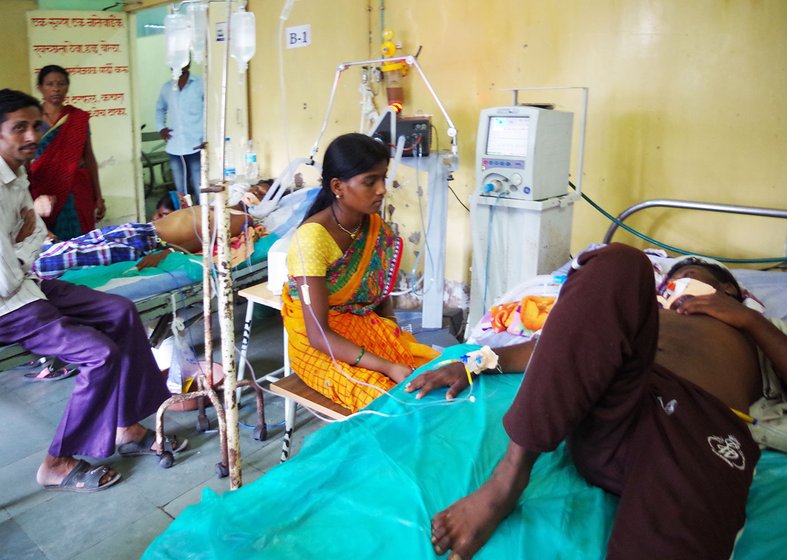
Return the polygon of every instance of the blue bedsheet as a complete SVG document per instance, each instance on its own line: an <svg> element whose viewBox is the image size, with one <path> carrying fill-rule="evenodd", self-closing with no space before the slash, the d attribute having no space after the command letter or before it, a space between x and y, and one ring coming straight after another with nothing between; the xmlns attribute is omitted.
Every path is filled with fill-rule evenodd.
<svg viewBox="0 0 787 560"><path fill-rule="evenodd" d="M430 545L430 517L481 484L488 477L508 443L500 421L521 382L522 375L481 376L474 386L475 403L460 398L446 405L438 393L417 402L398 387L366 408L388 416L364 414L327 426L311 435L298 455L246 487L219 495L206 488L201 503L187 508L147 550L144 559L306 559L418 559L435 557ZM506 519L476 558L496 560L504 558L603 559L617 498L581 480L562 445L555 452L542 455L534 469L530 484L513 514ZM784 557L787 541L782 521L787 497L787 456L765 450L758 466L748 505L748 520L734 558L752 560ZM447 349L441 359L467 352L467 344Z"/></svg>

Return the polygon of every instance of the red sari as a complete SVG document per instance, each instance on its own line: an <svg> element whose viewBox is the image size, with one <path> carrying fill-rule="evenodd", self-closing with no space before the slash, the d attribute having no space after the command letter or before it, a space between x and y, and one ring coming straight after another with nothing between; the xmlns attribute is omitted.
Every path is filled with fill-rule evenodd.
<svg viewBox="0 0 787 560"><path fill-rule="evenodd" d="M69 194L73 195L81 231L85 233L95 228L95 217L96 203L93 184L89 169L84 166L85 147L89 137L89 113L75 107L66 105L58 122L43 135L39 148L39 153L30 166L30 189L33 199L41 195L54 195L56 199L52 214L44 220L51 231Z"/></svg>

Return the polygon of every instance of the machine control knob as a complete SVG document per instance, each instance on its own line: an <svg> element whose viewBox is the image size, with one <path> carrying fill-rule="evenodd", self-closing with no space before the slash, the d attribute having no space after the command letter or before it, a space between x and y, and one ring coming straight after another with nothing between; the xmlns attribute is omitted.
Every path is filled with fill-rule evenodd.
<svg viewBox="0 0 787 560"><path fill-rule="evenodd" d="M517 173L513 173L510 178L510 182L515 186L518 186L522 184L523 179L521 175Z"/></svg>
<svg viewBox="0 0 787 560"><path fill-rule="evenodd" d="M496 179L487 183L484 187L484 191L488 193L491 192L501 192L503 189L503 184L501 180Z"/></svg>

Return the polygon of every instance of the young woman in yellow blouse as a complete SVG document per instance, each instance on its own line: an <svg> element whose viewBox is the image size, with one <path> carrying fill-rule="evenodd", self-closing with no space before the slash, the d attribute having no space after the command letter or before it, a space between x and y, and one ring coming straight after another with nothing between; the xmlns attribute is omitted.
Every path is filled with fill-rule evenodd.
<svg viewBox="0 0 787 560"><path fill-rule="evenodd" d="M386 189L385 182L389 160L388 148L364 134L344 134L332 141L325 152L322 177L322 189L292 241L288 253L288 282L284 288L282 313L289 338L289 352L292 368L307 385L354 412L403 380L416 368L437 356L438 351L418 343L412 335L401 330L395 321L390 293L395 283L402 250L402 241L381 218L380 214Z"/></svg>

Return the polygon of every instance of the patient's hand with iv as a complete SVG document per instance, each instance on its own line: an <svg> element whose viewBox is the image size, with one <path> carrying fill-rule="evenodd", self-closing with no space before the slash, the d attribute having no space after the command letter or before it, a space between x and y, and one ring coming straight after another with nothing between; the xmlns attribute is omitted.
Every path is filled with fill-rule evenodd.
<svg viewBox="0 0 787 560"><path fill-rule="evenodd" d="M427 371L417 376L405 386L405 391L409 393L417 391L416 399L420 399L432 391L447 386L446 400L451 400L457 396L469 385L468 366L462 361L453 361L445 364L441 364L435 369ZM477 373L489 374L500 373L522 373L525 369L535 346L535 339L531 339L523 343L489 350L497 356L497 366ZM471 372L476 370L470 366Z"/></svg>

